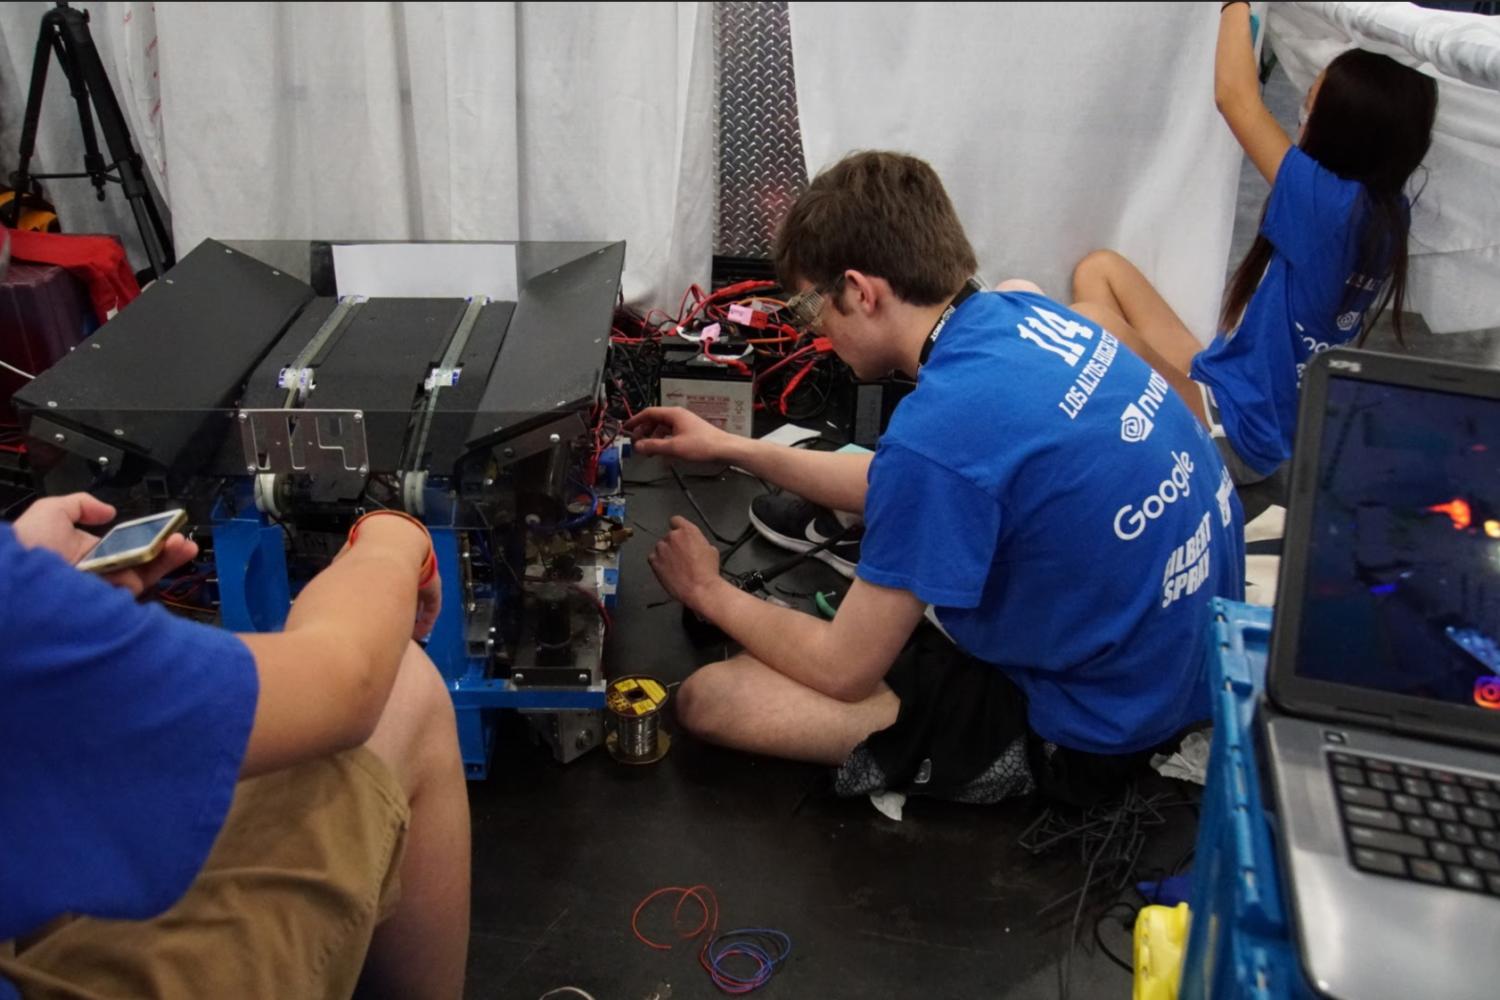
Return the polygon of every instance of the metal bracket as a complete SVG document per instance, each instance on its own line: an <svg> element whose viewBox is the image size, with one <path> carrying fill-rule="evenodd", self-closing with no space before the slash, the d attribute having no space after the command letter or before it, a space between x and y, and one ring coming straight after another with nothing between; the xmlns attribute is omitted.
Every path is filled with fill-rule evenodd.
<svg viewBox="0 0 1500 1000"><path fill-rule="evenodd" d="M420 466L441 390L457 384L461 368L458 363L481 312L491 302L486 296L475 296L469 299L464 313L439 363L424 380L425 400L418 416L417 428L406 455L405 468L416 469Z"/></svg>
<svg viewBox="0 0 1500 1000"><path fill-rule="evenodd" d="M369 470L367 444L362 410L275 409L242 409L238 413L246 472L252 474L302 475L308 478L313 499L321 502L356 498L364 490Z"/></svg>
<svg viewBox="0 0 1500 1000"><path fill-rule="evenodd" d="M28 432L35 440L68 452L98 466L101 473L118 469L124 461L124 452L117 447L101 443L91 435L57 424L38 416L33 416Z"/></svg>
<svg viewBox="0 0 1500 1000"><path fill-rule="evenodd" d="M278 388L288 391L298 404L304 403L315 386L314 369L305 367L301 368L284 367L279 371L277 381Z"/></svg>
<svg viewBox="0 0 1500 1000"><path fill-rule="evenodd" d="M347 296L339 299L333 310L289 367L283 369L278 379L278 387L288 391L284 406L289 409L304 402L312 388L315 376L311 364L334 333L340 329L351 313L366 301L365 296ZM282 379L289 371L299 375L291 384L283 384Z"/></svg>

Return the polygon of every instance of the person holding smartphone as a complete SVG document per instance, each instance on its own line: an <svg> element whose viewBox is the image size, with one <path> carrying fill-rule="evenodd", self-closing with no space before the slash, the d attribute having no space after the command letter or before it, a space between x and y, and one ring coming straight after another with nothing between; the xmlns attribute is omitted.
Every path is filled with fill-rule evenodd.
<svg viewBox="0 0 1500 1000"><path fill-rule="evenodd" d="M450 698L434 665L412 640L429 631L439 608L440 583L425 527L407 516L383 511L360 520L340 556L301 591L281 633L237 635L176 617L135 599L198 553L181 534L151 541L151 561L90 573L75 566L100 540L82 528L112 522L115 509L85 493L39 500L11 526L0 524L0 918L0 999L36 992L89 996L348 996L359 985L380 996L460 997L468 937L469 839L467 797Z"/></svg>

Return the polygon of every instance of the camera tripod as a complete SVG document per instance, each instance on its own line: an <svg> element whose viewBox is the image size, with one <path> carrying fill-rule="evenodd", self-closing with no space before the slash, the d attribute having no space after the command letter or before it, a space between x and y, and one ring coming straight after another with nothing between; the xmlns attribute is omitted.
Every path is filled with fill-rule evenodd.
<svg viewBox="0 0 1500 1000"><path fill-rule="evenodd" d="M5 225L18 225L25 201L36 193L37 179L89 178L101 202L105 199L105 182L119 183L132 209L150 265L150 276L159 278L176 263L174 246L144 174L142 157L134 147L126 120L104 69L90 31L88 13L71 8L67 3L60 3L43 15L36 47L20 144L19 165L11 179L16 195L1 211ZM77 109L85 146L84 173L32 174L29 170L34 151L49 65L54 53L67 80ZM94 123L96 113L112 161L107 163L100 149Z"/></svg>

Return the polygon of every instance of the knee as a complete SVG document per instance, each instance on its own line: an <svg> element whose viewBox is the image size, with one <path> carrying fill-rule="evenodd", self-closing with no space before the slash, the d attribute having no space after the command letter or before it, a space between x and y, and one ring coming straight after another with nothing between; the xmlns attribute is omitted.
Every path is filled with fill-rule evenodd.
<svg viewBox="0 0 1500 1000"><path fill-rule="evenodd" d="M455 714L451 696L437 667L419 646L409 644L399 666L395 681L375 731L365 745L387 764L410 795L438 780L463 780Z"/></svg>
<svg viewBox="0 0 1500 1000"><path fill-rule="evenodd" d="M1035 283L1024 279L1012 278L1001 282L994 287L996 292L1032 292L1038 294L1045 295L1043 289Z"/></svg>
<svg viewBox="0 0 1500 1000"><path fill-rule="evenodd" d="M727 662L717 662L700 668L683 681L676 693L676 717L680 726L697 737L712 742L718 742L716 736L725 730L733 712L735 680L731 665Z"/></svg>
<svg viewBox="0 0 1500 1000"><path fill-rule="evenodd" d="M1083 257L1074 268L1072 275L1072 281L1075 299L1087 298L1080 291L1080 285L1095 280L1106 278L1124 259L1119 253L1108 249L1099 249L1091 252Z"/></svg>
<svg viewBox="0 0 1500 1000"><path fill-rule="evenodd" d="M413 643L408 646L400 666L400 671L391 696L390 710L408 718L413 752L423 756L430 754L446 757L451 752L457 754L457 726L452 697L439 670L422 648Z"/></svg>

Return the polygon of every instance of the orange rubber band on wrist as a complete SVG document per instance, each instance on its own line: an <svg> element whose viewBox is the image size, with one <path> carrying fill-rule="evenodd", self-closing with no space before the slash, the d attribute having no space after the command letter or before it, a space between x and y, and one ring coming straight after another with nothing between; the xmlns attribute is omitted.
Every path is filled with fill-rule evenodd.
<svg viewBox="0 0 1500 1000"><path fill-rule="evenodd" d="M419 589L429 584L437 573L437 561L429 530L421 520L404 511L389 509L380 509L368 512L357 519L351 527L348 536L348 544L352 547L356 542L358 531L362 523L371 518L383 515L400 517L419 527L428 538L429 548L420 568L418 585Z"/></svg>

